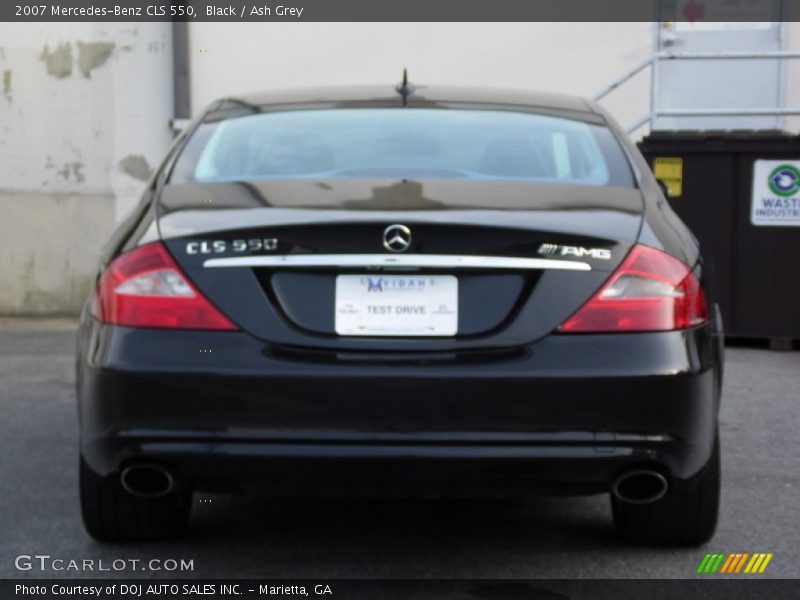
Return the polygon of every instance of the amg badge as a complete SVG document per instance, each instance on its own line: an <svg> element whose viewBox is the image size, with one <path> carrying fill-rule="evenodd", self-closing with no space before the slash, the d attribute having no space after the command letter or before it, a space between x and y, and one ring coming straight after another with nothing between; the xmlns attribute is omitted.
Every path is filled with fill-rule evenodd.
<svg viewBox="0 0 800 600"><path fill-rule="evenodd" d="M603 248L589 248L573 246L566 246L549 243L542 243L538 250L538 254L548 256L573 256L581 258L587 257L602 260L610 260L611 256L611 250Z"/></svg>

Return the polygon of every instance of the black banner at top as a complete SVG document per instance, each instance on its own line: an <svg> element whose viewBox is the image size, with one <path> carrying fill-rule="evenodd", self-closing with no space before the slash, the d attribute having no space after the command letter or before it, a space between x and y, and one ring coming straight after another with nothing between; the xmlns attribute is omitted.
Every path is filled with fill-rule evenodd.
<svg viewBox="0 0 800 600"><path fill-rule="evenodd" d="M384 22L401 21L424 22L527 22L585 21L626 22L644 21L721 22L800 21L800 3L796 0L229 0L3 0L0 4L0 21L39 22L95 21L122 22L172 21L203 22L298 22Z"/></svg>

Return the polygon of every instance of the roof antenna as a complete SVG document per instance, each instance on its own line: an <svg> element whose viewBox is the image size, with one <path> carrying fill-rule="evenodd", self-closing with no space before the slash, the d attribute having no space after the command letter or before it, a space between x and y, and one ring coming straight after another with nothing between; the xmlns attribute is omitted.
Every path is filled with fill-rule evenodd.
<svg viewBox="0 0 800 600"><path fill-rule="evenodd" d="M407 106L409 96L415 92L415 86L411 83L409 83L408 78L407 70L405 67L403 70L403 79L401 83L396 86L397 92L402 95L403 101L403 107Z"/></svg>

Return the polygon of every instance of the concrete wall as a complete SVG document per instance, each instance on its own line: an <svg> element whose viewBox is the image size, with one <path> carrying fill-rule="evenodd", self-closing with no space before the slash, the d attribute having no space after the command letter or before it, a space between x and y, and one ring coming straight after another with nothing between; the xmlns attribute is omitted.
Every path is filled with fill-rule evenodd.
<svg viewBox="0 0 800 600"><path fill-rule="evenodd" d="M0 259L0 305L3 314L55 314L76 312L87 297L98 251L114 224L114 196L110 193L69 193L2 191L0 195L0 238L3 248Z"/></svg>
<svg viewBox="0 0 800 600"><path fill-rule="evenodd" d="M192 77L191 94L195 111L222 95L247 91L336 84L397 83L404 67L408 67L412 81L421 84L432 82L456 85L477 85L537 89L590 96L632 67L652 52L656 28L653 23L341 23L233 24L194 23L190 30ZM649 112L650 73L646 70L604 99L603 103L624 126L630 125ZM786 86L789 106L800 106L800 60L787 61L789 78ZM800 23L788 23L784 28L788 50L800 51ZM791 117L786 125L796 131L800 126L800 117ZM633 135L637 139L648 133L645 125ZM704 63L711 69L720 64Z"/></svg>
<svg viewBox="0 0 800 600"><path fill-rule="evenodd" d="M75 313L87 295L98 252L118 220L137 200L151 167L158 162L172 138L167 122L172 115L172 74L170 26L166 24L145 25L0 23L0 248L0 314Z"/></svg>
<svg viewBox="0 0 800 600"><path fill-rule="evenodd" d="M786 104L790 107L800 107L800 59L795 59L786 61L787 67L787 97ZM786 49L796 52L800 52L800 22L785 24L784 33L786 37ZM786 127L791 131L797 132L800 131L800 116L787 117Z"/></svg>
<svg viewBox="0 0 800 600"><path fill-rule="evenodd" d="M258 90L339 84L398 83L404 66L408 68L411 80L418 84L477 85L558 91L582 95L591 95L651 53L654 31L652 23L342 23L232 24L194 23L190 29L193 106L198 109L221 95ZM609 98L606 106L624 123L633 122L648 110L649 76L645 72Z"/></svg>
<svg viewBox="0 0 800 600"><path fill-rule="evenodd" d="M0 314L74 313L85 298L100 246L137 199L152 167L160 161L173 136L167 126L173 103L171 28L170 24L6 24L0 26ZM654 28L652 23L337 23L229 24L193 23L190 28L191 96L194 112L219 96L257 90L324 85L397 82L406 66L414 82L544 89L590 96L652 51ZM603 102L624 125L633 122L648 111L649 75L645 71ZM800 61L789 62L788 105L800 106ZM800 23L786 25L789 49L800 50ZM800 123L795 117L788 122L796 131Z"/></svg>

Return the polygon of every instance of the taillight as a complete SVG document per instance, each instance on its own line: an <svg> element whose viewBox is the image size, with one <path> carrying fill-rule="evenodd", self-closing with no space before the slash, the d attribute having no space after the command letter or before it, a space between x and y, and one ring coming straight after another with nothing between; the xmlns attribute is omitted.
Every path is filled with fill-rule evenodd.
<svg viewBox="0 0 800 600"><path fill-rule="evenodd" d="M93 315L105 323L135 327L170 328L216 330L234 330L238 328L192 285L160 242L154 242L140 247L119 256L110 263L101 275L92 308Z"/></svg>
<svg viewBox="0 0 800 600"><path fill-rule="evenodd" d="M636 245L611 277L598 292L557 330L563 333L586 333L632 331L660 331L686 329L708 321L707 301L700 283L690 267L667 253L644 245Z"/></svg>

